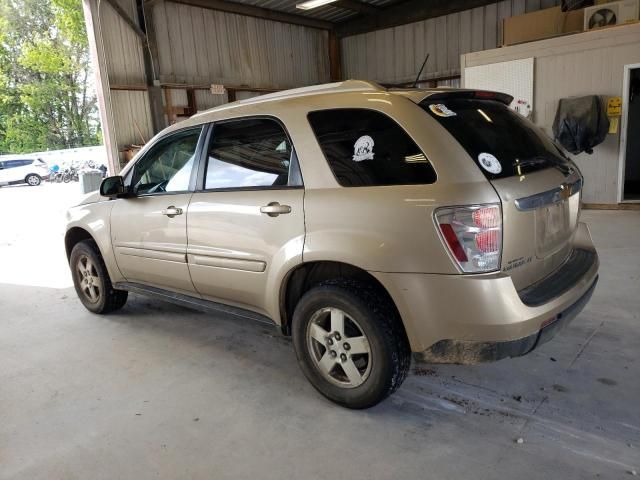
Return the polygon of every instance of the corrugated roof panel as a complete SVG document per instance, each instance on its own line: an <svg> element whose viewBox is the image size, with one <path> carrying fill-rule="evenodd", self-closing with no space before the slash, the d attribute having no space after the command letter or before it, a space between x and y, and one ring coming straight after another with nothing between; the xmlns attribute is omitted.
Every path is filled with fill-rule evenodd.
<svg viewBox="0 0 640 480"><path fill-rule="evenodd" d="M330 4L310 10L301 10L296 8L296 4L300 3L305 0L229 0L235 3L241 3L283 12L300 15L333 22L341 22L356 16L358 12ZM400 0L359 0L363 3L378 6L383 6L398 2Z"/></svg>

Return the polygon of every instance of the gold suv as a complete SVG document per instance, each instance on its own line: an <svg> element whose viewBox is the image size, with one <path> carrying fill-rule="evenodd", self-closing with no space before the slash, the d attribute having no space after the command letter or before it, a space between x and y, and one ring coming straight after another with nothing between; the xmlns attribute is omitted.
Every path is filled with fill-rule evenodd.
<svg viewBox="0 0 640 480"><path fill-rule="evenodd" d="M595 289L599 263L587 226L579 221L582 176L574 163L534 125L507 107L513 98L500 93L464 90L384 89L367 81L344 82L281 92L231 104L200 113L159 133L117 176L104 179L100 190L69 210L66 249L79 299L92 313L107 313L123 306L130 291L189 306L275 324L286 335L291 335L300 367L315 389L333 401L351 408L369 408L396 390L407 376L412 355L419 362L476 363L523 355L545 342L579 313Z"/></svg>

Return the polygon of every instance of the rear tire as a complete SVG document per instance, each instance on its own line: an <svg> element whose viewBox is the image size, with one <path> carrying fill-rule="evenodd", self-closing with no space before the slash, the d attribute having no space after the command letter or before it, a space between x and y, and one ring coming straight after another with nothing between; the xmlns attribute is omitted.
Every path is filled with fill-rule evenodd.
<svg viewBox="0 0 640 480"><path fill-rule="evenodd" d="M95 242L91 240L85 240L76 244L72 250L70 258L70 266L73 278L75 289L80 300L89 311L99 314L105 314L122 308L126 303L128 296L128 292L123 290L117 290L113 288L109 275L101 255Z"/></svg>
<svg viewBox="0 0 640 480"><path fill-rule="evenodd" d="M372 286L351 280L332 280L323 283L305 293L296 306L292 322L292 336L298 362L305 376L320 393L332 401L348 408L359 409L372 407L397 390L408 374L411 356L410 348L400 319L393 305Z"/></svg>
<svg viewBox="0 0 640 480"><path fill-rule="evenodd" d="M30 186L39 186L41 183L41 178L39 175L35 174L30 174L25 178L25 182Z"/></svg>

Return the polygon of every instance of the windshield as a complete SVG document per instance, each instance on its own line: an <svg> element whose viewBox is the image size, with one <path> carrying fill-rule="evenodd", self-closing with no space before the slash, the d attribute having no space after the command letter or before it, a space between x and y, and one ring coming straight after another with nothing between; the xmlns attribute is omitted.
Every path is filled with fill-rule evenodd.
<svg viewBox="0 0 640 480"><path fill-rule="evenodd" d="M534 124L502 103L494 100L463 98L439 98L435 100L425 100L419 105L452 134L474 160L489 180L517 176L552 167L557 168L566 173L571 169L571 163L547 136Z"/></svg>

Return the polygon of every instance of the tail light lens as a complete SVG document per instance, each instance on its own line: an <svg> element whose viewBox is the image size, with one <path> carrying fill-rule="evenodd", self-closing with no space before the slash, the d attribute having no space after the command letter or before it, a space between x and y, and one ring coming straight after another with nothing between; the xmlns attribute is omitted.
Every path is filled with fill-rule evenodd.
<svg viewBox="0 0 640 480"><path fill-rule="evenodd" d="M502 234L502 215L500 205L487 205L452 207L439 208L435 213L435 218L445 244L462 271L466 273L473 273L494 271L498 269L500 265Z"/></svg>

